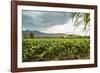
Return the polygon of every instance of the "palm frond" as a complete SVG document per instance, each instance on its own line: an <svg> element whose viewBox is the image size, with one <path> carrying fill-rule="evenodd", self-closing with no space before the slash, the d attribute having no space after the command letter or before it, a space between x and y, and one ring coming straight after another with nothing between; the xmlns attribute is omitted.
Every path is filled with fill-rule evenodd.
<svg viewBox="0 0 100 73"><path fill-rule="evenodd" d="M88 24L90 21L90 14L88 13L83 13L85 14L79 13L72 13L72 21L74 22L74 26L77 27L81 24L84 23L84 27L83 29L85 32L86 28L87 30Z"/></svg>

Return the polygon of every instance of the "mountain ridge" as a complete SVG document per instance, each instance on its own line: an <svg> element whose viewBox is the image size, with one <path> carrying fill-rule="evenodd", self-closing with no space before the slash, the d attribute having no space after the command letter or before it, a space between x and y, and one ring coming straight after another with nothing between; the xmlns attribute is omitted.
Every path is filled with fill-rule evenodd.
<svg viewBox="0 0 100 73"><path fill-rule="evenodd" d="M27 31L23 31L23 33L28 34L29 37L31 32L32 34L33 32L34 36L45 37L43 36L52 37L79 37L80 35L75 34L71 34L59 33L46 33L39 31L35 31L25 30Z"/></svg>

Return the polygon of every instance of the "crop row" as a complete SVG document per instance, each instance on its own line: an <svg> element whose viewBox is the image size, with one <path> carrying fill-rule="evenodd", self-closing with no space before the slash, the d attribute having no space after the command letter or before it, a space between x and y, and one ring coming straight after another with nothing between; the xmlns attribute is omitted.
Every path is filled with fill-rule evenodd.
<svg viewBox="0 0 100 73"><path fill-rule="evenodd" d="M89 46L90 42L89 39L23 39L22 44L22 48L23 46L22 50L23 62L27 62L38 61L43 61L58 60L67 60L82 59L87 59L89 58L90 50L90 44Z"/></svg>

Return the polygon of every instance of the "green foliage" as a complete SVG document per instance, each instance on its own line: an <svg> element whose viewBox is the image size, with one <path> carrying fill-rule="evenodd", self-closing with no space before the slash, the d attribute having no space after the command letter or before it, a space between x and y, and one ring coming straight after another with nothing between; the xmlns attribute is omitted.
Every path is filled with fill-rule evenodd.
<svg viewBox="0 0 100 73"><path fill-rule="evenodd" d="M33 38L34 36L34 34L32 33L30 33L30 38Z"/></svg>
<svg viewBox="0 0 100 73"><path fill-rule="evenodd" d="M83 30L83 31L87 31L88 30L88 26L90 21L90 13L73 13L72 16L74 22L74 26L77 27L82 24L84 25Z"/></svg>
<svg viewBox="0 0 100 73"><path fill-rule="evenodd" d="M23 34L23 38L26 39L27 37L27 36L24 32Z"/></svg>
<svg viewBox="0 0 100 73"><path fill-rule="evenodd" d="M77 38L72 39L68 39L64 38L60 39L56 38L55 39L51 38L53 39L23 39L22 45L23 47L22 51L23 61L24 62L40 61L44 61L57 60L65 60L80 59L87 59L89 58L90 48L90 42L88 38L81 38L75 39Z"/></svg>

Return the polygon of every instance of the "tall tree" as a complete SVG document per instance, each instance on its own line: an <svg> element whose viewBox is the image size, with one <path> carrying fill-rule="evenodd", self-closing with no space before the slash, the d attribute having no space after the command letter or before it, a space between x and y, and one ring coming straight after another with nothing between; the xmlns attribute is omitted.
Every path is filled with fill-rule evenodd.
<svg viewBox="0 0 100 73"><path fill-rule="evenodd" d="M32 33L30 33L30 38L33 38L34 36L34 34Z"/></svg>

